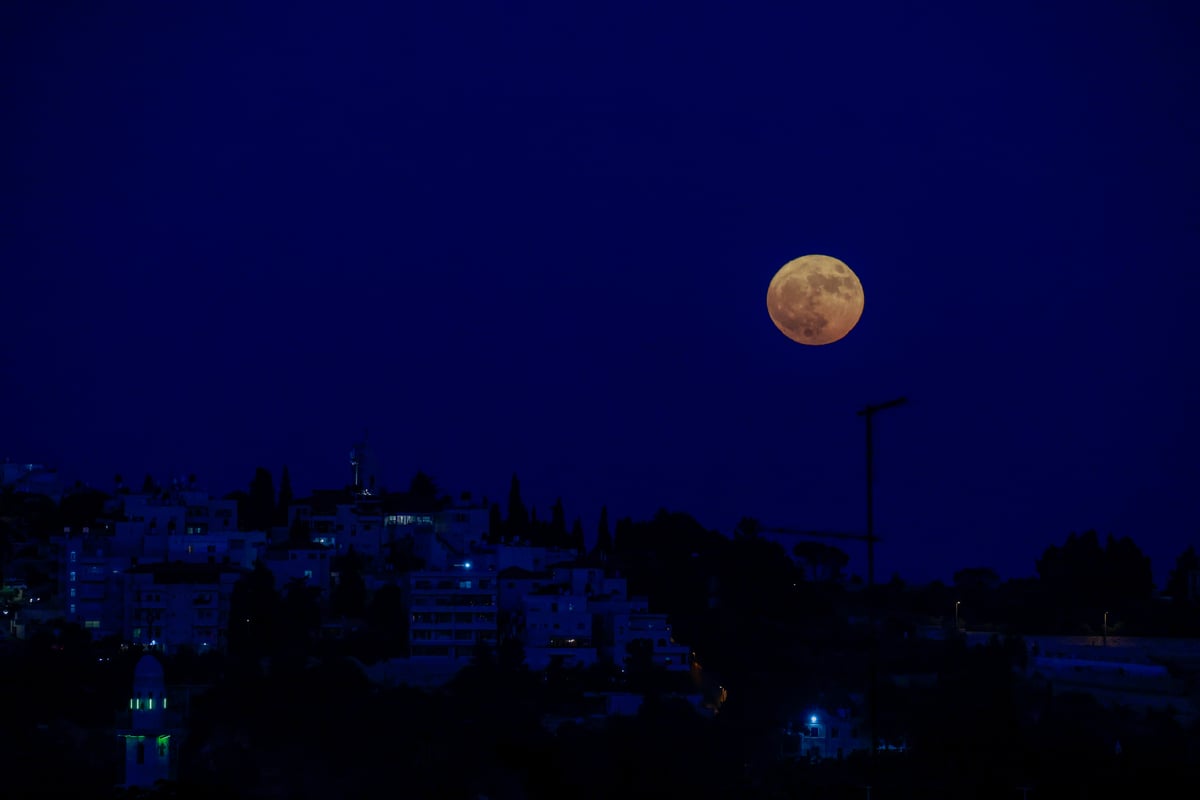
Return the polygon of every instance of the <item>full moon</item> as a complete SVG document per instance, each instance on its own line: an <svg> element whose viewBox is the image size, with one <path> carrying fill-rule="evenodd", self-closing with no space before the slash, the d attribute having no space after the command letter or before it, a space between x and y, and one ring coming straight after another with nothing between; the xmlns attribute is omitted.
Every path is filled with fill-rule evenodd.
<svg viewBox="0 0 1200 800"><path fill-rule="evenodd" d="M859 322L864 304L864 293L858 277L845 263L831 256L814 254L800 257L786 263L773 277L767 290L767 308L772 321L781 332L795 342L807 345L825 345L842 339Z"/></svg>

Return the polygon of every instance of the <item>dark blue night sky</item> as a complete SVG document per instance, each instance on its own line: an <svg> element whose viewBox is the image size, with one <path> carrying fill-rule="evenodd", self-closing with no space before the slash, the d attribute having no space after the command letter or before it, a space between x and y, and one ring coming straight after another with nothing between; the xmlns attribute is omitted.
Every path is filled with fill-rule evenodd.
<svg viewBox="0 0 1200 800"><path fill-rule="evenodd" d="M107 490L113 477L194 473L218 495L247 485L256 466L289 467L298 493L348 482L347 451L367 428L384 484L399 489L421 468L448 490L503 500L515 470L527 502L546 516L557 495L592 535L599 510L643 520L664 506L728 533L742 515L774 525L858 532L864 528L862 406L906 394L909 405L876 416L878 571L920 581L986 563L1007 576L1030 575L1043 548L1085 528L1132 537L1152 558L1159 581L1188 544L1200 545L1198 323L1200 244L1200 12L1187 3L610 3L589 11L570 3L138 4L13 2L3 13L0 348L0 458L46 463ZM765 310L766 285L782 263L805 253L830 253L855 269L868 295L861 324L840 343L814 349L795 344L776 331Z"/></svg>

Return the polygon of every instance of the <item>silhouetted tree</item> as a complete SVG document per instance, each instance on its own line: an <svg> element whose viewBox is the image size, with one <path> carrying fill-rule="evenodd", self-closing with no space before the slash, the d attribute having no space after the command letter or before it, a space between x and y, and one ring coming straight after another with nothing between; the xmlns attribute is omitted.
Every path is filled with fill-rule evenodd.
<svg viewBox="0 0 1200 800"><path fill-rule="evenodd" d="M1111 533L1106 539L1104 578L1109 587L1118 587L1120 601L1135 603L1147 602L1153 598L1155 590L1151 561L1137 546L1130 537L1115 538Z"/></svg>
<svg viewBox="0 0 1200 800"><path fill-rule="evenodd" d="M306 653L320 626L320 609L318 603L320 592L318 587L308 585L307 579L300 577L290 580L285 588L282 606L281 632L284 640L282 644L295 652Z"/></svg>
<svg viewBox="0 0 1200 800"><path fill-rule="evenodd" d="M400 655L406 653L408 630L408 616L404 605L401 588L388 583L377 590L366 611L366 616L369 626L381 645L382 653L385 657Z"/></svg>
<svg viewBox="0 0 1200 800"><path fill-rule="evenodd" d="M237 490L224 495L223 499L229 501L234 501L236 504L236 509L238 525L238 530L243 532L252 530L247 519L247 512L249 505L249 495L246 491Z"/></svg>
<svg viewBox="0 0 1200 800"><path fill-rule="evenodd" d="M101 491L93 489L85 489L69 493L63 497L59 505L61 524L65 526L79 527L92 525L104 515L104 507L110 496Z"/></svg>
<svg viewBox="0 0 1200 800"><path fill-rule="evenodd" d="M599 519L595 549L598 555L603 559L612 555L613 551L613 541L609 526L608 514L606 504L601 509Z"/></svg>
<svg viewBox="0 0 1200 800"><path fill-rule="evenodd" d="M529 537L530 519L528 511L521 497L520 482L515 471L511 480L508 498L507 518L505 525L506 538L521 537Z"/></svg>
<svg viewBox="0 0 1200 800"><path fill-rule="evenodd" d="M275 518L275 504L276 498L273 481L269 470L264 467L257 467L254 477L249 486L249 492L246 510L246 523L249 531L269 531Z"/></svg>
<svg viewBox="0 0 1200 800"><path fill-rule="evenodd" d="M409 487L405 497L409 509L415 512L428 513L440 510L446 505L441 491L433 477L419 470L410 481Z"/></svg>
<svg viewBox="0 0 1200 800"><path fill-rule="evenodd" d="M272 654L278 642L281 603L279 595L274 586L274 575L260 560L248 575L243 576L234 586L230 601L229 642L229 651L231 655L253 659Z"/></svg>
<svg viewBox="0 0 1200 800"><path fill-rule="evenodd" d="M424 568L425 564L424 560L415 555L415 543L412 536L406 536L395 540L391 543L388 558L388 562L397 573L405 573Z"/></svg>
<svg viewBox="0 0 1200 800"><path fill-rule="evenodd" d="M761 523L756 519L747 517L743 517L735 527L734 534L734 539L754 539L758 537L762 529Z"/></svg>
<svg viewBox="0 0 1200 800"><path fill-rule="evenodd" d="M366 604L366 589L363 575L364 559L351 546L348 552L336 560L334 565L338 574L337 583L331 593L330 608L335 613L351 617L360 617L364 615Z"/></svg>
<svg viewBox="0 0 1200 800"><path fill-rule="evenodd" d="M568 540L568 533L566 524L565 513L561 497L557 497L552 507L552 514L550 522L550 535L551 543L555 546L562 546L566 544Z"/></svg>
<svg viewBox="0 0 1200 800"><path fill-rule="evenodd" d="M142 494L156 494L160 491L158 485L151 474L147 473L144 477L142 488Z"/></svg>
<svg viewBox="0 0 1200 800"><path fill-rule="evenodd" d="M1177 603L1191 603L1198 599L1191 596L1189 590L1192 573L1200 571L1200 558L1197 554L1194 546L1190 546L1177 557L1174 569L1170 572L1165 592Z"/></svg>
<svg viewBox="0 0 1200 800"><path fill-rule="evenodd" d="M1116 538L1110 535L1102 548L1096 532L1090 530L1080 534L1071 533L1063 547L1050 546L1037 563L1039 580L1050 606L1066 617L1059 624L1073 623L1093 626L1099 610L1116 611L1142 607L1152 599L1154 587L1150 561L1128 537Z"/></svg>
<svg viewBox="0 0 1200 800"><path fill-rule="evenodd" d="M284 465L281 472L281 477L275 516L274 524L281 527L288 525L289 510L294 498L288 466Z"/></svg>
<svg viewBox="0 0 1200 800"><path fill-rule="evenodd" d="M499 503L493 502L489 508L489 519L488 538L490 543L499 543L504 537L504 525L501 511Z"/></svg>
<svg viewBox="0 0 1200 800"><path fill-rule="evenodd" d="M634 550L637 545L633 536L634 523L632 517L624 517L616 521L614 535L613 549L614 553L623 555Z"/></svg>
<svg viewBox="0 0 1200 800"><path fill-rule="evenodd" d="M295 546L305 546L312 543L311 536L311 523L298 514L289 527L289 544Z"/></svg>

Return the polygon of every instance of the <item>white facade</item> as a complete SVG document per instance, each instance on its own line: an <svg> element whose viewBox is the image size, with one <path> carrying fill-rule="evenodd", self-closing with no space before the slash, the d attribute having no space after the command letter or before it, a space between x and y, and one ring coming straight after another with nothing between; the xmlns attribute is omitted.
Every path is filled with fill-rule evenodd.
<svg viewBox="0 0 1200 800"><path fill-rule="evenodd" d="M565 666L589 666L597 661L597 652L592 640L592 617L585 595L567 593L567 586L549 588L525 595L522 601L518 627L518 634L524 646L527 665L534 670L544 669L557 659Z"/></svg>
<svg viewBox="0 0 1200 800"><path fill-rule="evenodd" d="M86 527L74 532L65 530L59 544L59 570L58 581L64 620L83 626L96 639L122 634L124 572L130 565L130 558L112 555L112 536Z"/></svg>
<svg viewBox="0 0 1200 800"><path fill-rule="evenodd" d="M175 653L185 646L197 651L224 650L227 643L230 603L234 585L243 574L242 570L225 565L191 564L155 564L130 568L126 573L125 602L123 637L127 643L160 649L167 654Z"/></svg>
<svg viewBox="0 0 1200 800"><path fill-rule="evenodd" d="M472 657L479 642L493 647L497 640L497 579L495 571L464 568L458 569L416 571L408 574L402 586L410 619L409 641L411 658L448 658L463 659Z"/></svg>
<svg viewBox="0 0 1200 800"><path fill-rule="evenodd" d="M176 491L166 495L122 495L124 518L114 524L114 553L129 556L142 562L176 560L220 562L227 558L236 563L251 562L259 554L251 550L265 543L265 532L239 534L236 501L216 499L198 491Z"/></svg>
<svg viewBox="0 0 1200 800"><path fill-rule="evenodd" d="M629 646L639 640L650 643L653 664L674 671L685 671L691 668L691 649L686 645L675 641L667 615L650 613L645 599L636 597L626 600L613 596L592 599L588 605L595 613L595 638L601 658L619 666L624 666L629 655Z"/></svg>

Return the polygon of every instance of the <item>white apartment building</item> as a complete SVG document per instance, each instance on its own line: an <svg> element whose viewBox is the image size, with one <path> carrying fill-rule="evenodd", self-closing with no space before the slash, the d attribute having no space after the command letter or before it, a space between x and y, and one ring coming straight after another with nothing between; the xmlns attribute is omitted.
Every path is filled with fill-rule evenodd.
<svg viewBox="0 0 1200 800"><path fill-rule="evenodd" d="M572 593L566 585L546 587L526 594L522 599L517 632L524 646L527 666L535 670L544 669L557 659L563 666L589 666L597 662L597 651L592 640L592 616L586 595Z"/></svg>
<svg viewBox="0 0 1200 800"><path fill-rule="evenodd" d="M174 654L186 645L198 652L226 649L230 606L234 584L244 575L244 570L224 564L201 564L159 563L133 567L126 571L123 639L130 643L161 649L164 653Z"/></svg>
<svg viewBox="0 0 1200 800"><path fill-rule="evenodd" d="M416 571L407 574L401 585L410 619L409 641L411 658L439 658L462 659L471 658L479 642L493 647L497 641L497 577L494 571L477 569L468 562L458 569Z"/></svg>
<svg viewBox="0 0 1200 800"><path fill-rule="evenodd" d="M96 639L120 634L122 629L123 609L124 570L130 566L130 558L113 555L111 532L103 525L73 530L66 528L59 542L59 569L58 582L64 619L82 626Z"/></svg>

